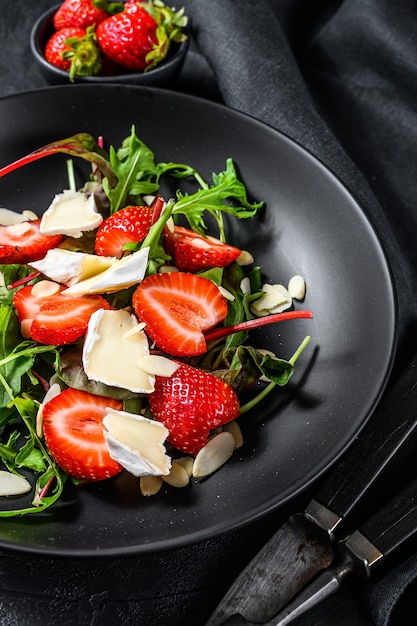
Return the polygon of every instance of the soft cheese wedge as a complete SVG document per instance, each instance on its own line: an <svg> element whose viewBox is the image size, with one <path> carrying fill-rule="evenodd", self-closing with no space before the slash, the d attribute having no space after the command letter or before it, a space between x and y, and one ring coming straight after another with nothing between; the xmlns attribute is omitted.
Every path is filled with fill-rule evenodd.
<svg viewBox="0 0 417 626"><path fill-rule="evenodd" d="M116 258L107 257L67 250L59 248L55 248L48 251L44 259L34 262L28 264L52 280L69 286L98 275L108 269L117 262Z"/></svg>
<svg viewBox="0 0 417 626"><path fill-rule="evenodd" d="M121 259L116 261L107 269L100 273L85 280L82 280L64 290L62 294L69 295L80 295L100 293L109 293L123 289L138 283L144 278L146 271L148 258L149 248L144 248Z"/></svg>
<svg viewBox="0 0 417 626"><path fill-rule="evenodd" d="M66 235L75 238L80 238L84 232L90 231L96 229L103 222L103 217L97 210L95 202L94 195L87 196L85 193L69 190L65 190L61 193L56 195L48 208L43 215L41 220L40 231L44 234L52 235L57 234Z"/></svg>
<svg viewBox="0 0 417 626"><path fill-rule="evenodd" d="M168 474L171 467L171 459L166 453L164 443L170 431L162 424L142 416L116 410L109 408L102 422L107 430L104 432L111 457L119 463L127 470L135 476L154 475L159 476Z"/></svg>
<svg viewBox="0 0 417 626"><path fill-rule="evenodd" d="M98 309L90 318L84 342L82 359L85 372L88 378L112 386L129 390L136 393L151 393L154 389L155 375L166 376L171 376L179 365L167 358L156 355L150 355L148 339L136 317L125 310L110 310ZM145 356L144 367L140 365L141 361Z"/></svg>

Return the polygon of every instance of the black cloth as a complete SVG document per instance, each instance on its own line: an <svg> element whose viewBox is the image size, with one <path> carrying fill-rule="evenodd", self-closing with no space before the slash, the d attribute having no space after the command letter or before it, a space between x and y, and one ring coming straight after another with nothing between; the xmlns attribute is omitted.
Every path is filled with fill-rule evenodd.
<svg viewBox="0 0 417 626"><path fill-rule="evenodd" d="M408 0L183 0L180 4L189 16L195 44L191 48L177 88L217 99L280 130L306 148L336 174L363 207L380 238L392 268L398 296L399 312L399 341L393 378L414 351L417 302L413 292L417 272L416 253L417 214L415 196L417 157L417 53L416 4ZM42 623L85 624L131 624L183 626L202 626L232 580L290 512L282 510L237 533L170 553L137 559L78 560L30 556L5 552L0 555L0 624L33 625ZM339 595L294 623L306 626L404 626L415 623L414 613L417 565L414 545L406 557L398 559L390 569L367 583L348 582ZM32 1L3 3L0 24L0 96L46 85L29 54L28 32L36 16L56 2L45 0ZM303 502L292 504L295 511Z"/></svg>

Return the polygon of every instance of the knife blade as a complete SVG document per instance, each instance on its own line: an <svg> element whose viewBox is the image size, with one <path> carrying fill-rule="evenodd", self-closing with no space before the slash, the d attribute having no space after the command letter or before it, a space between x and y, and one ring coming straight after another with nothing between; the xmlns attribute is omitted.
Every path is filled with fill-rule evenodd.
<svg viewBox="0 0 417 626"><path fill-rule="evenodd" d="M279 612L317 573L329 566L334 556L334 545L337 540L346 537L346 528L366 513L367 499L381 483L388 470L392 470L395 460L417 432L417 354L378 406L368 423L346 452L330 471L303 512L295 513L277 531L246 567L233 583L208 621L205 626L220 626L235 614L255 624L266 622ZM382 489L382 498L386 489Z"/></svg>
<svg viewBox="0 0 417 626"><path fill-rule="evenodd" d="M263 626L285 626L301 615L322 602L331 595L338 591L347 576L356 575L363 579L368 579L372 574L389 560L391 556L417 535L417 479L413 479L404 489L370 517L360 528L356 530L345 539L336 543L334 563L315 578L278 614Z"/></svg>

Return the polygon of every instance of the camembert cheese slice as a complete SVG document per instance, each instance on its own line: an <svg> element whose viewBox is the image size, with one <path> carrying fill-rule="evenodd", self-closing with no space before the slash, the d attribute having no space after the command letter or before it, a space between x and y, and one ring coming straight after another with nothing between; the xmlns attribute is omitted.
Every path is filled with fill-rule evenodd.
<svg viewBox="0 0 417 626"><path fill-rule="evenodd" d="M123 309L117 310L98 309L90 318L84 342L82 358L84 370L88 378L115 387L127 389L136 393L151 393L154 389L155 377L140 367L138 363L140 358L149 354L149 347L148 340L143 330L132 333L132 329L136 327L138 323L136 316Z"/></svg>
<svg viewBox="0 0 417 626"><path fill-rule="evenodd" d="M84 232L93 230L99 226L103 221L103 217L97 210L94 195L92 194L88 196L84 193L71 190L64 190L61 194L56 194L52 202L41 218L40 231L45 234L51 235L58 234L66 235L75 238L80 238Z"/></svg>
<svg viewBox="0 0 417 626"><path fill-rule="evenodd" d="M152 475L167 475L171 467L171 460L166 451L164 443L169 433L168 429L161 423L142 416L108 408L102 423L108 431L104 431L110 454L114 460L118 462L127 470L135 476Z"/></svg>

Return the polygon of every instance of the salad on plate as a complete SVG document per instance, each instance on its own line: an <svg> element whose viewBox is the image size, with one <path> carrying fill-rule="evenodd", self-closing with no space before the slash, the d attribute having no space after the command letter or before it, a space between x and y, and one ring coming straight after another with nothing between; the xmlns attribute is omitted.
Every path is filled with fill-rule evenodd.
<svg viewBox="0 0 417 626"><path fill-rule="evenodd" d="M134 128L118 148L104 146L104 139L81 133L49 144L0 169L0 177L42 158L59 153L67 154L68 189L57 191L41 217L23 210L20 214L0 207L0 325L1 331L0 378L0 491L0 517L23 515L47 509L61 497L68 479L80 487L93 481L110 480L124 470L136 476L143 496L156 495L164 484L182 488L216 472L243 442L238 418L291 378L296 362L310 340L308 335L287 359L251 343L251 330L263 326L312 316L312 311L295 308L304 298L306 287L302 276L294 275L286 286L266 281L251 254L226 240L228 220L253 218L265 208L263 202L252 202L231 158L227 159L225 169L207 181L189 164L156 161L152 150L139 139ZM90 175L78 184L74 171L74 158L81 158L92 166ZM10 499L26 492L34 492L30 507L10 508ZM161 184L168 179L178 188L174 197L162 197ZM181 180L193 185L192 193L181 190Z"/></svg>

